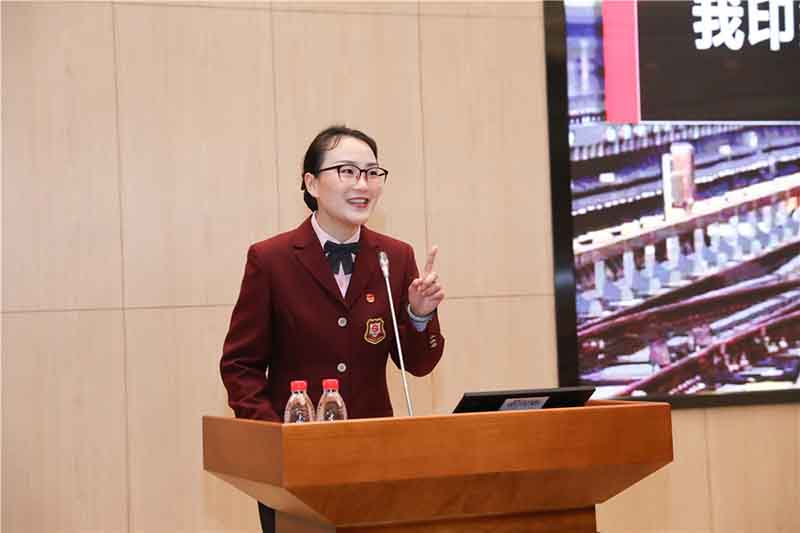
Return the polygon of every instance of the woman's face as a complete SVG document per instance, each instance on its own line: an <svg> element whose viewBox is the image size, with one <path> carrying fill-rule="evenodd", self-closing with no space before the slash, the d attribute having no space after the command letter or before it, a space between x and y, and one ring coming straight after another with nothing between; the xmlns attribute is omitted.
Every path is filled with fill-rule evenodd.
<svg viewBox="0 0 800 533"><path fill-rule="evenodd" d="M307 172L304 176L307 190L318 201L318 220L323 229L341 241L348 239L355 233L358 227L366 223L382 193L383 187L383 180L368 180L364 172L353 184L339 178L337 169L320 171L317 177ZM366 143L353 137L343 136L334 148L325 152L320 168L323 169L342 164L354 165L362 169L367 169L378 165L376 158L371 149Z"/></svg>

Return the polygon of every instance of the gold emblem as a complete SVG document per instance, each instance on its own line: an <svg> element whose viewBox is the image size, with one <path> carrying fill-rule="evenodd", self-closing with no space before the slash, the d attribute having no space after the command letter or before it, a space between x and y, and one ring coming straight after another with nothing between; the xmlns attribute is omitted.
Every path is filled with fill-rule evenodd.
<svg viewBox="0 0 800 533"><path fill-rule="evenodd" d="M384 320L381 318L369 318L366 323L366 330L364 336L365 341L372 344L377 344L384 340L386 336L384 325Z"/></svg>

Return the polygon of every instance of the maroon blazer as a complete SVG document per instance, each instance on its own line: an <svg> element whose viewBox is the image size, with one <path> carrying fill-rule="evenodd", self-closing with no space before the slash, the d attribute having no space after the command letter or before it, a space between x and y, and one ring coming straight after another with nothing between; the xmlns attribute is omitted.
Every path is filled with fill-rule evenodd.
<svg viewBox="0 0 800 533"><path fill-rule="evenodd" d="M407 315L408 287L418 272L413 250L408 244L362 227L359 250L346 296L342 297L309 217L298 228L252 245L249 250L239 297L233 311L221 358L221 374L229 396L229 404L239 418L282 421L284 407L289 396L291 380L307 380L312 401L316 404L321 394L321 379L338 377L341 391L350 418L380 417L393 415L386 382L386 367L388 356L399 366L385 282L379 267L377 252L384 250L390 259L390 281L406 369L418 377L432 372L443 352L444 343L437 316L428 323L426 331L417 332Z"/></svg>

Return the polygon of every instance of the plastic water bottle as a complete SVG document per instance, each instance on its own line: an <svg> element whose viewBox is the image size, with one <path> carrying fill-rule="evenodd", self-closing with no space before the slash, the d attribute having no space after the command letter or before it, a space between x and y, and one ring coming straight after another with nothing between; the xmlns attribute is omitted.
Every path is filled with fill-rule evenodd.
<svg viewBox="0 0 800 533"><path fill-rule="evenodd" d="M322 383L323 387L323 393L318 404L317 413L317 421L347 420L347 413L344 401L339 393L339 384L338 379L324 379Z"/></svg>
<svg viewBox="0 0 800 533"><path fill-rule="evenodd" d="M291 395L286 405L284 415L284 423L297 423L310 422L315 420L315 412L312 401L307 394L307 381L291 381Z"/></svg>

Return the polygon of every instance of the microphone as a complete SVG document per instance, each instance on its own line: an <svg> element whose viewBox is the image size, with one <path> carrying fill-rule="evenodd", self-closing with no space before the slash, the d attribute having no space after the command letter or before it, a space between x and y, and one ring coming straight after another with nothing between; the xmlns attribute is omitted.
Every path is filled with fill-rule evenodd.
<svg viewBox="0 0 800 533"><path fill-rule="evenodd" d="M388 280L389 274L389 262L388 255L383 251L379 251L379 262L381 270L383 274L384 278Z"/></svg>
<svg viewBox="0 0 800 533"><path fill-rule="evenodd" d="M397 347L399 362L400 360L401 373L408 413L409 416L413 416L413 411L405 371L404 359L401 346L399 333L389 279L389 259L387 254L383 251L378 252L380 267L385 280L392 319Z"/></svg>

